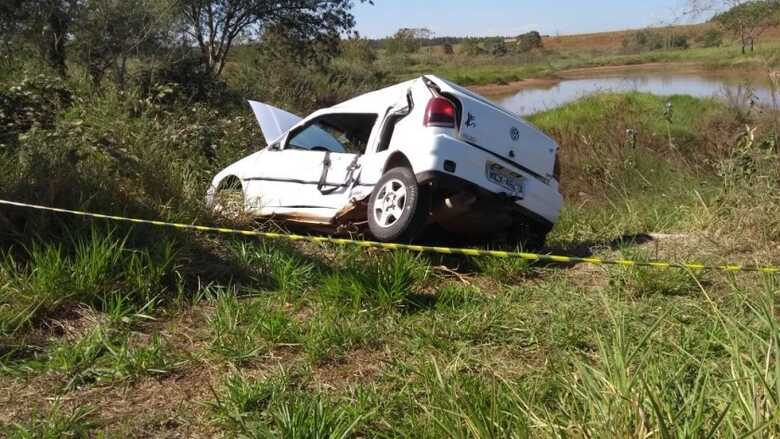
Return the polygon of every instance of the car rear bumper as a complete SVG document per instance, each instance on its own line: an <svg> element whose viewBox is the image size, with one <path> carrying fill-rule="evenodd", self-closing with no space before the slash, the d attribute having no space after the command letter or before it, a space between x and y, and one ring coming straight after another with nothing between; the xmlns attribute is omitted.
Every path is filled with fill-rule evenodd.
<svg viewBox="0 0 780 439"><path fill-rule="evenodd" d="M415 169L418 181L425 182L436 180L472 185L484 194L489 194L508 203L512 203L512 207L538 222L551 225L557 222L563 205L563 199L554 180L547 182L519 168L511 162L484 151L450 136L436 136L436 141L424 158L419 156L412 162L416 164L424 163L424 169ZM510 193L507 189L488 179L486 170L487 162L497 163L508 170L523 177L524 189L521 197ZM456 164L453 171L452 163Z"/></svg>

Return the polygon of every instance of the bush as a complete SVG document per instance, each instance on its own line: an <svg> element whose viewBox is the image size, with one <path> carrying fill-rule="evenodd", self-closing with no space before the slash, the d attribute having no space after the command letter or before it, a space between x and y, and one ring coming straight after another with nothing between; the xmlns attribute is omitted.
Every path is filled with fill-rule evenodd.
<svg viewBox="0 0 780 439"><path fill-rule="evenodd" d="M526 52L535 49L543 49L543 41L541 36L539 32L535 31L532 31L525 34L518 36L517 49L520 52Z"/></svg>
<svg viewBox="0 0 780 439"><path fill-rule="evenodd" d="M649 50L649 51L662 49L664 46L664 42L665 38L659 33L649 30L641 30L627 35L624 39L623 46L628 49L641 51L645 50Z"/></svg>
<svg viewBox="0 0 780 439"><path fill-rule="evenodd" d="M460 53L469 56L475 56L484 53L484 49L480 45L479 40L472 38L466 38L461 42L460 49Z"/></svg>
<svg viewBox="0 0 780 439"><path fill-rule="evenodd" d="M670 44L672 48L684 49L688 49L690 47L689 42L689 37L686 35L674 35L671 39Z"/></svg>
<svg viewBox="0 0 780 439"><path fill-rule="evenodd" d="M224 82L213 78L207 68L202 63L199 58L190 56L172 62L168 62L145 69L136 74L135 81L141 96L145 98L154 98L158 96L160 85L169 85L176 93L168 93L163 99L156 98L162 103L172 103L178 98L183 98L187 100L204 101L222 101L227 95L227 88Z"/></svg>
<svg viewBox="0 0 780 439"><path fill-rule="evenodd" d="M375 52L372 48L369 41L365 39L355 39L342 40L340 45L341 55L343 59L354 63L370 65L376 61L377 57Z"/></svg>
<svg viewBox="0 0 780 439"><path fill-rule="evenodd" d="M486 44L486 52L492 56L503 56L508 53L508 49L503 39L499 38L494 38L489 40Z"/></svg>
<svg viewBox="0 0 780 439"><path fill-rule="evenodd" d="M700 36L698 40L702 47L709 48L716 47L720 47L723 43L723 32L717 29L710 29Z"/></svg>
<svg viewBox="0 0 780 439"><path fill-rule="evenodd" d="M12 149L18 145L20 135L24 134L34 127L46 129L52 128L55 122L57 112L71 104L73 100L73 94L59 78L42 75L32 77L26 77L0 93L0 152L3 148Z"/></svg>

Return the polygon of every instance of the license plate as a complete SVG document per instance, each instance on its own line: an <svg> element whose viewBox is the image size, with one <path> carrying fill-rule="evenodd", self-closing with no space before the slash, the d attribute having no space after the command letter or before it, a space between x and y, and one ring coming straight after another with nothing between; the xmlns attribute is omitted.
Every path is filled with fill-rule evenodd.
<svg viewBox="0 0 780 439"><path fill-rule="evenodd" d="M519 196L523 194L524 190L524 177L507 169L500 165L493 162L487 162L486 170L487 178L491 181L508 190L513 195Z"/></svg>

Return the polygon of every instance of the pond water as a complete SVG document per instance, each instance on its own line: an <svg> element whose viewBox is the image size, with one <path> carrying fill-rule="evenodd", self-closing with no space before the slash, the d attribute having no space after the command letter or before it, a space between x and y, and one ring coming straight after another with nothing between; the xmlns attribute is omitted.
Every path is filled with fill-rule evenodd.
<svg viewBox="0 0 780 439"><path fill-rule="evenodd" d="M668 96L680 94L703 98L713 97L725 100L738 105L749 105L751 100L760 105L772 105L772 95L767 81L753 76L732 73L722 74L698 73L672 73L657 71L653 72L626 72L614 74L564 79L558 83L525 88L513 95L493 98L496 102L515 113L522 115L528 115L555 108L592 94L600 92L627 92L634 91L650 93L663 96Z"/></svg>

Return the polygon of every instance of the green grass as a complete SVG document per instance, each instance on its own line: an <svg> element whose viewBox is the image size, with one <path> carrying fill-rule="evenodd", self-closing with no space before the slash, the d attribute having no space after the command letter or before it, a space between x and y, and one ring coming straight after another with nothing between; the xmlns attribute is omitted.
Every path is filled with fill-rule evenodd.
<svg viewBox="0 0 780 439"><path fill-rule="evenodd" d="M87 222L2 210L0 218L0 413L11 421L1 432L19 437L122 436L134 432L163 436L320 437L771 437L780 429L780 375L776 299L780 291L777 278L627 267L553 266L510 259L450 257L189 234L141 228L108 230ZM543 252L648 260L659 258L701 261L777 261L777 149L771 149L772 121L759 114L746 115L714 101L630 93L596 95L531 119L561 143L567 207ZM126 209L141 216L209 222L195 200L221 159L189 161L192 150L156 156L157 168L143 161L149 145L173 119L184 123L182 142L197 148L238 132L229 116L212 109L147 108L127 126L109 96L91 112L82 107L67 111L66 120L86 115L85 144L122 145L138 156L116 180L78 188L104 188L94 198L44 191L54 202L107 212ZM110 161L103 156L80 166L70 182L85 184ZM23 168L0 161L2 188L22 188ZM500 68L471 69L462 68L478 82L502 73ZM643 243L641 234L668 233L682 238ZM95 131L113 116L119 121L113 137ZM757 129L754 143L735 140L747 124ZM58 170L42 158L40 175ZM668 100L675 111L670 121L663 114ZM5 395L25 395L23 405ZM214 137L214 122L224 130ZM168 148L176 141L162 135ZM636 130L636 143L626 132Z"/></svg>
<svg viewBox="0 0 780 439"><path fill-rule="evenodd" d="M45 355L40 355L22 362L11 363L5 371L26 375L37 372L51 372L56 373L64 391L69 391L94 385L110 385L122 382L131 382L146 376L164 376L171 373L183 364L180 360L176 359L166 342L157 334L151 335L148 340L142 341L132 333L115 331L102 327L98 327L75 341L62 341L49 346Z"/></svg>
<svg viewBox="0 0 780 439"><path fill-rule="evenodd" d="M338 406L327 400L327 396L303 391L294 387L285 376L258 382L237 375L226 378L222 395L210 403L213 421L241 436L255 438L275 437L298 438L342 438L351 436L365 416L354 412L343 406Z"/></svg>
<svg viewBox="0 0 780 439"><path fill-rule="evenodd" d="M148 248L139 251L128 247L126 238L117 237L113 231L103 232L93 228L89 235L69 237L64 244L45 244L35 240L25 249L12 248L3 254L0 271L4 274L5 281L0 290L0 304L3 310L0 322L1 335L10 335L38 321L46 315L79 303L85 303L108 313L115 319L126 319L130 316L152 311L157 303L163 300L177 288L175 257L172 242L163 240Z"/></svg>
<svg viewBox="0 0 780 439"><path fill-rule="evenodd" d="M296 329L288 317L265 307L261 300L242 300L238 298L235 291L228 289L216 297L214 301L214 311L209 321L209 325L213 339L211 345L211 350L223 358L233 362L246 362L266 351L276 342L296 342Z"/></svg>
<svg viewBox="0 0 780 439"><path fill-rule="evenodd" d="M414 289L427 278L430 269L422 258L418 255L402 251L383 254L368 258L354 253L348 256L346 266L327 276L323 281L321 293L327 301L340 301L355 309L376 306L385 308L414 306L414 295L418 292Z"/></svg>
<svg viewBox="0 0 780 439"><path fill-rule="evenodd" d="M55 439L64 437L83 438L90 437L89 433L94 428L93 424L88 420L93 409L89 407L80 407L68 412L61 407L59 403L54 403L48 412L35 415L27 424L16 424L8 428L0 427L0 432L5 432L9 438L18 439Z"/></svg>

